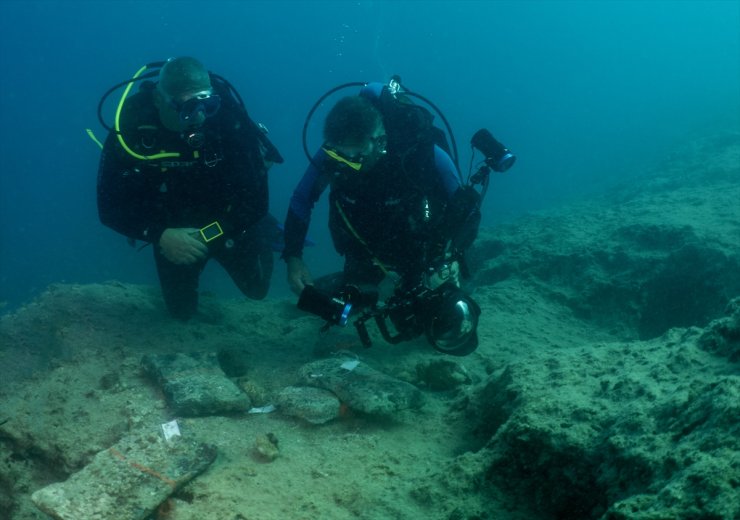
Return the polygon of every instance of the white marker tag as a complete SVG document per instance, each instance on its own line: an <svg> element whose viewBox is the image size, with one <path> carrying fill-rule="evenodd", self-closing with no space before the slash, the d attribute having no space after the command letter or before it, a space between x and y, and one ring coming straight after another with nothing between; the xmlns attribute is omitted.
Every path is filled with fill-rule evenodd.
<svg viewBox="0 0 740 520"><path fill-rule="evenodd" d="M165 440L170 441L173 437L177 437L181 436L178 424L176 420L173 420L167 423L163 423L161 426Z"/></svg>
<svg viewBox="0 0 740 520"><path fill-rule="evenodd" d="M348 371L353 371L360 363L360 361L356 360L351 360L343 362L340 366L340 367Z"/></svg>
<svg viewBox="0 0 740 520"><path fill-rule="evenodd" d="M253 414L263 414L270 413L276 410L275 406L270 404L262 407L254 407L248 410L248 413Z"/></svg>

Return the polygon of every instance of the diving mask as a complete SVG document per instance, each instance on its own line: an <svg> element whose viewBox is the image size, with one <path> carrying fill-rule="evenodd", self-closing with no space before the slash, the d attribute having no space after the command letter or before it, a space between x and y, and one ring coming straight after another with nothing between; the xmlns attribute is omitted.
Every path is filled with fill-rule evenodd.
<svg viewBox="0 0 740 520"><path fill-rule="evenodd" d="M200 91L183 102L178 102L171 98L169 100L169 105L178 113L181 124L190 124L197 118L198 114L202 112L205 118L213 117L220 109L221 99L219 95L213 94L211 90Z"/></svg>

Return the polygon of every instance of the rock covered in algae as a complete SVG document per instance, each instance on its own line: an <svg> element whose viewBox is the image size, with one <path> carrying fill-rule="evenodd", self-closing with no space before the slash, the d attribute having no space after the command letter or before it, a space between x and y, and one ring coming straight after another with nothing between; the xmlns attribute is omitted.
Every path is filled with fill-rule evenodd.
<svg viewBox="0 0 740 520"><path fill-rule="evenodd" d="M389 376L363 363L334 358L312 362L303 366L300 371L301 379L303 384L329 390L350 408L367 414L384 415L392 415L402 410L420 408L423 404L423 396L420 390L411 384Z"/></svg>
<svg viewBox="0 0 740 520"><path fill-rule="evenodd" d="M339 417L341 404L339 400L332 392L320 388L301 386L290 386L280 391L277 397L278 408L283 414L303 419L312 424L323 424Z"/></svg>

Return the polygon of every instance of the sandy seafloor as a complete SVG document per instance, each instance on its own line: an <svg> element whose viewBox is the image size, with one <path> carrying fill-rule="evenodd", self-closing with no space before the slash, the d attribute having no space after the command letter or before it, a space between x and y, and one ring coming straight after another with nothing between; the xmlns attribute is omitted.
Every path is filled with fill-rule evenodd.
<svg viewBox="0 0 740 520"><path fill-rule="evenodd" d="M361 519L740 519L740 299L740 254L740 134L727 134L685 142L676 153L619 188L600 196L482 231L470 260L476 272L468 287L482 308L479 350L464 358L444 357L421 340L390 346L374 333L374 347L363 350L350 327L319 336L320 321L297 310L292 300L242 301L203 295L199 317L184 325L167 317L157 287L136 286L117 281L94 285L53 285L34 301L0 319L0 519L49 519L31 503L30 494L83 468L95 455L135 431L157 431L160 424L174 418L158 388L142 373L141 358L146 353L233 351L245 353L246 369L240 380L257 405L270 404L278 391L296 382L299 367L314 360L317 346L351 351L369 366L419 387L425 395L424 407L381 418L343 408L340 418L319 426L280 413L178 418L184 437L216 445L218 457L210 467L172 495L164 509L150 517L176 520ZM255 438L268 432L279 440L279 457L268 463L254 456ZM428 366L451 369L453 376L438 389L429 375Z"/></svg>

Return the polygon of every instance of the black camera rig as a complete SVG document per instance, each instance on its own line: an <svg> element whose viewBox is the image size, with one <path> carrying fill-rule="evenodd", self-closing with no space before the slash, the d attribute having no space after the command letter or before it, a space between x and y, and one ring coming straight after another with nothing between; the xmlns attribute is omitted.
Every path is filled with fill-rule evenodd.
<svg viewBox="0 0 740 520"><path fill-rule="evenodd" d="M431 345L438 351L455 356L464 356L475 350L478 344L477 329L480 308L470 296L452 283L447 282L433 290L421 285L406 290L398 289L385 302L379 303L377 291L362 291L354 286L346 286L334 295L328 295L311 286L306 286L299 297L298 308L316 315L326 320L325 328L334 325L345 326L354 310L359 309L359 315L354 319L353 323L364 346L368 347L372 345L366 323L371 320L375 321L381 335L387 343L394 344L414 339L423 334ZM389 321L395 330L393 334L388 326Z"/></svg>

